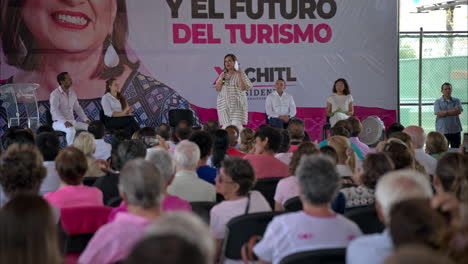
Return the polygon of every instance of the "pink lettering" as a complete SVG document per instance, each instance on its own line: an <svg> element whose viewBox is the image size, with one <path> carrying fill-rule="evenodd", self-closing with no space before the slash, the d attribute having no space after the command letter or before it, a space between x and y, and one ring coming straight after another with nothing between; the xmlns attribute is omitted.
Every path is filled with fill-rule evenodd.
<svg viewBox="0 0 468 264"><path fill-rule="evenodd" d="M314 43L313 26L312 24L307 25L307 27L305 31L303 32L300 26L301 25L295 24L294 27L294 43L298 43L300 42L299 39L305 42Z"/></svg>
<svg viewBox="0 0 468 264"><path fill-rule="evenodd" d="M246 44L250 44L254 43L256 39L257 33L255 25L251 25L250 28L251 28L250 33L250 37L248 37L246 31L247 31L247 27L245 26L240 29L240 37L242 42Z"/></svg>
<svg viewBox="0 0 468 264"><path fill-rule="evenodd" d="M264 39L266 43L273 43L271 39L271 36L273 31L269 24L260 24L256 26L258 27L258 43L264 43Z"/></svg>
<svg viewBox="0 0 468 264"><path fill-rule="evenodd" d="M211 44L219 44L221 43L221 39L220 38L216 38L214 37L214 33L213 24L207 24L208 39L208 43Z"/></svg>
<svg viewBox="0 0 468 264"><path fill-rule="evenodd" d="M314 33L315 39L317 39L318 42L323 43L329 42L332 36L332 31L331 27L327 24L318 24L316 28ZM326 35L323 37L322 38L321 31L324 30L325 30Z"/></svg>
<svg viewBox="0 0 468 264"><path fill-rule="evenodd" d="M281 24L279 31L280 29L280 35L282 35L281 40L280 38L280 43L285 44L291 43L293 39L293 34L289 31L292 29L292 25L290 24L283 24L282 26Z"/></svg>
<svg viewBox="0 0 468 264"><path fill-rule="evenodd" d="M230 43L233 44L237 43L236 34L236 29L242 29L243 26L245 31L245 25L230 24L226 24L224 28L230 31Z"/></svg>
<svg viewBox="0 0 468 264"><path fill-rule="evenodd" d="M299 234L298 237L300 239L311 239L313 236L313 234L311 233L307 234Z"/></svg>
<svg viewBox="0 0 468 264"><path fill-rule="evenodd" d="M230 44L236 44L238 39L245 44L250 44L254 43L263 44L263 43L270 44L275 44L282 43L280 44L301 43L312 43L316 40L320 43L324 43L329 42L332 36L332 30L330 26L326 24L320 24L314 27L314 24L310 24L302 26L298 24L253 24L249 25L241 24L226 24L225 29L229 31L230 39ZM213 31L209 28L208 29L208 34ZM250 27L250 31L248 31L248 27Z"/></svg>
<svg viewBox="0 0 468 264"><path fill-rule="evenodd" d="M190 27L184 24L173 24L173 40L174 44L183 44L188 42L189 41L190 41L191 36L191 32ZM186 34L181 37L181 36L180 31L181 30Z"/></svg>

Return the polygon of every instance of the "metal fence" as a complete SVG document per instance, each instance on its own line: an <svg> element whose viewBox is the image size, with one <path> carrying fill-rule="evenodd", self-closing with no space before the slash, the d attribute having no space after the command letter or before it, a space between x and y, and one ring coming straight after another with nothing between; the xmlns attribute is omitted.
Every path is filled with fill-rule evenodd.
<svg viewBox="0 0 468 264"><path fill-rule="evenodd" d="M435 116L433 108L434 101L442 96L441 91L441 87L442 83L447 82L451 83L453 88L452 92L452 96L461 100L464 111L460 116L464 132L468 131L468 31L459 32L424 32L421 28L421 32L400 32L399 69L399 120L404 126L413 125L418 125L423 127L427 131L435 131Z"/></svg>

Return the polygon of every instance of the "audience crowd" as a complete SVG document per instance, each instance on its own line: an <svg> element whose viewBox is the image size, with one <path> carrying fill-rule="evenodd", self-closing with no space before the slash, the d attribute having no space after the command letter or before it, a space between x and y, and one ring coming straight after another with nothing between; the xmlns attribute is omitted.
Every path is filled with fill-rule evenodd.
<svg viewBox="0 0 468 264"><path fill-rule="evenodd" d="M446 137L438 131L425 132L423 128L395 123L387 128L384 139L373 146L366 145L358 139L363 126L357 117L337 121L320 144L307 136L303 120L293 118L286 129L262 125L256 130L231 126L221 129L216 121L207 121L202 128L193 128L184 120L174 127L164 124L157 128L143 127L131 136L120 130L107 131L100 121L89 122L88 131L77 131L73 143L67 146L65 137L48 126L40 127L35 134L29 129L10 127L2 140L6 147L0 157L0 263L39 264L78 263L83 264L104 263L191 263L200 264L223 263L280 263L290 255L302 252L335 252L347 264L376 263L468 263L468 156L462 146L458 149L449 149ZM253 221L259 219L254 233L248 226L236 233L236 225Z"/></svg>

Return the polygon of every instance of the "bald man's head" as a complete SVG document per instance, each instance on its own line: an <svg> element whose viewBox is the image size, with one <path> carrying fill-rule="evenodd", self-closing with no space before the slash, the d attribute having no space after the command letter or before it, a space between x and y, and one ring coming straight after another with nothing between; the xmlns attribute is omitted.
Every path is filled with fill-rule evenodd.
<svg viewBox="0 0 468 264"><path fill-rule="evenodd" d="M425 141L426 136L423 128L422 128L418 126L408 126L402 131L407 134L411 137L411 140L415 149L419 149L424 147Z"/></svg>

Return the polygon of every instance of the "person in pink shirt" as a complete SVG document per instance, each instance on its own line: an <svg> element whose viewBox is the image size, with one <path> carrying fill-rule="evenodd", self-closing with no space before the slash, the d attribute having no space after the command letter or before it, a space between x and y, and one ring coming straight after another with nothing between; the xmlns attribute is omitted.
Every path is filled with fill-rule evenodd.
<svg viewBox="0 0 468 264"><path fill-rule="evenodd" d="M154 165L159 171L163 179L165 184L164 193L165 198L163 200L161 207L163 212L172 211L187 211L191 212L192 208L189 202L177 196L167 194L167 188L174 178L175 173L175 169L173 161L171 156L169 152L161 148L157 148L150 152L146 159ZM122 212L127 212L127 205L124 200L122 203L110 213L108 222L112 222L116 218L117 213Z"/></svg>
<svg viewBox="0 0 468 264"><path fill-rule="evenodd" d="M340 187L340 177L336 169L335 164L331 158L318 154L304 156L295 172L300 186L301 195L300 196L303 206L302 211L279 215L275 217L268 225L261 241L254 246L253 250L258 259L258 264L265 264L269 263L278 264L286 256L303 251L331 248L346 248L353 239L362 235L361 231L355 223L343 216L335 213L331 208L331 203L336 195Z"/></svg>
<svg viewBox="0 0 468 264"><path fill-rule="evenodd" d="M289 170L288 165L276 158L274 156L280 146L281 138L281 133L276 129L268 126L264 126L259 128L255 134L255 149L254 154L248 154L243 158L249 161L254 169L256 178L258 179L272 177L285 177L289 176Z"/></svg>
<svg viewBox="0 0 468 264"><path fill-rule="evenodd" d="M350 125L351 129L351 137L348 139L357 146L361 152L364 157L369 153L371 152L371 150L368 145L367 145L359 140L358 136L360 133L362 129L362 125L360 121L357 117L353 116L352 116L347 119L347 120Z"/></svg>
<svg viewBox="0 0 468 264"><path fill-rule="evenodd" d="M279 181L276 190L274 198L275 202L275 211L284 211L283 204L289 199L294 197L299 196L300 192L298 183L297 178L295 175L296 168L297 168L302 157L308 155L319 153L320 151L317 145L316 145L311 142L303 142L293 154L289 167L290 174L292 175Z"/></svg>
<svg viewBox="0 0 468 264"><path fill-rule="evenodd" d="M228 134L229 138L229 147L226 153L229 156L233 156L244 157L246 154L238 150L236 147L238 143L239 133L239 131L237 127L233 125L230 125L225 129Z"/></svg>
<svg viewBox="0 0 468 264"><path fill-rule="evenodd" d="M88 168L85 155L77 148L70 146L60 151L55 161L57 172L61 181L61 187L56 191L50 192L44 195L44 199L48 201L50 205L60 208L84 206L96 206L103 205L103 194L98 188L86 186L81 183Z"/></svg>
<svg viewBox="0 0 468 264"><path fill-rule="evenodd" d="M120 193L128 208L128 212L119 212L114 221L102 226L95 234L78 260L78 264L92 264L96 263L103 264L113 263L124 260L129 254L134 246L143 236L148 226L159 218L163 214L160 208L164 187L164 182L160 172L151 162L140 159L135 159L127 163L121 171L119 181L119 187Z"/></svg>

